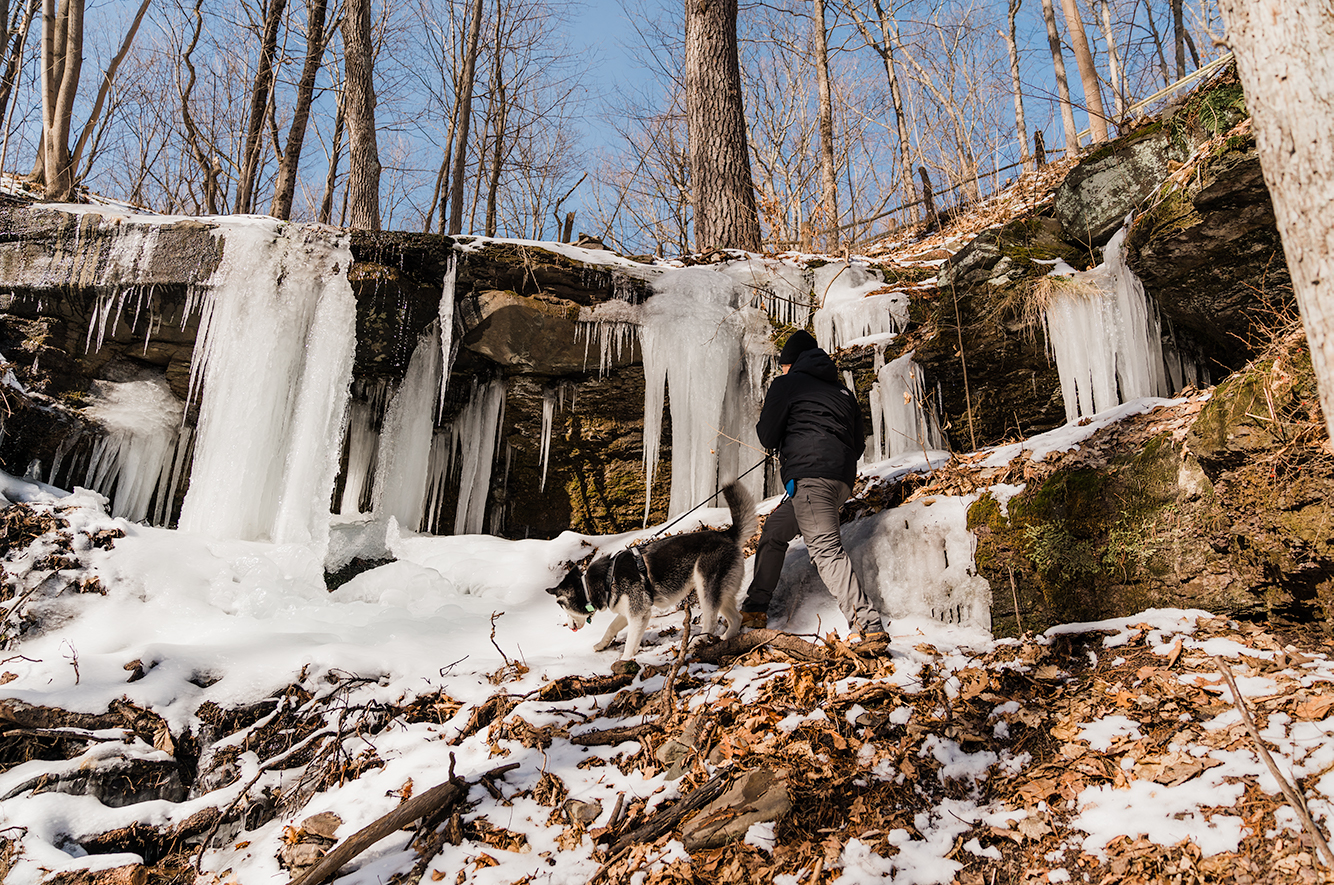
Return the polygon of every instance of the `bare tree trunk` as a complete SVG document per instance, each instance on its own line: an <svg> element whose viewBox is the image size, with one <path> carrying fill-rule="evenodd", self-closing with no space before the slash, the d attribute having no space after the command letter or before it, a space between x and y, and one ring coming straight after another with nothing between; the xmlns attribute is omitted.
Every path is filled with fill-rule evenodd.
<svg viewBox="0 0 1334 885"><path fill-rule="evenodd" d="M286 147L282 155L270 214L284 220L290 218L298 168L314 93L314 86L327 42L324 31L327 0L307 0L308 17L307 28L307 50Z"/></svg>
<svg viewBox="0 0 1334 885"><path fill-rule="evenodd" d="M1242 0L1221 0L1220 4L1254 126L1264 178L1273 202L1278 226L1311 351L1327 429L1334 438L1334 254L1328 246L1334 239L1334 58L1329 51L1334 32L1327 4L1316 0L1294 0L1264 5Z"/></svg>
<svg viewBox="0 0 1334 885"><path fill-rule="evenodd" d="M1186 73L1185 50L1185 39L1186 31L1184 23L1183 0L1171 0L1171 9L1173 20L1173 30L1175 50L1176 74L1177 79L1183 78Z"/></svg>
<svg viewBox="0 0 1334 885"><path fill-rule="evenodd" d="M1035 168L1028 149L1027 138L1027 128L1023 98L1016 34L1016 19L1022 0L1008 0L1008 10L1007 29L1002 35L1006 43L1010 66L1015 112L1016 127L1024 170L1031 171Z"/></svg>
<svg viewBox="0 0 1334 885"><path fill-rule="evenodd" d="M690 156L691 190L696 248L702 250L720 247L758 251L761 244L758 214L751 173L741 86L737 37L737 0L686 0L685 65L686 118Z"/></svg>
<svg viewBox="0 0 1334 885"><path fill-rule="evenodd" d="M334 193L336 188L338 169L341 157L342 143L345 125L344 101L340 93L337 98L334 130L331 145L325 187L317 220L323 224L330 224Z"/></svg>
<svg viewBox="0 0 1334 885"><path fill-rule="evenodd" d="M1109 76L1113 94L1116 119L1120 122L1125 115L1125 93L1117 44L1111 18L1108 0L1099 0L1103 33L1108 49Z"/></svg>
<svg viewBox="0 0 1334 885"><path fill-rule="evenodd" d="M197 77L192 57L202 32L202 0L195 0L193 13L195 22L190 41L183 51L181 58L187 70L187 79L180 92L183 124L186 131L186 139L195 162L204 178L203 191L205 211L211 215L218 213L223 202L219 186L221 168L210 150L206 150L205 141L196 124L190 108L193 90Z"/></svg>
<svg viewBox="0 0 1334 885"><path fill-rule="evenodd" d="M73 104L77 94L82 62L84 9L84 0L66 0L60 17L65 23L64 31L66 39L62 55L63 63L52 114L52 124L45 134L46 188L48 198L58 201L68 201L72 196L75 183L69 147L69 136L72 122Z"/></svg>
<svg viewBox="0 0 1334 885"><path fill-rule="evenodd" d="M458 138L454 148L454 162L451 174L449 234L459 234L462 229L464 182L464 174L466 170L467 150L471 113L471 105L482 13L482 0L474 0L470 16L467 46L464 57L464 65L459 84L458 95L458 121L456 126Z"/></svg>
<svg viewBox="0 0 1334 885"><path fill-rule="evenodd" d="M42 11L41 68L42 135L38 143L33 169L29 177L34 183L45 184L47 177L46 153L47 139L46 134L54 124L55 101L63 62L64 38L58 32L61 27L61 20L57 13L56 0L43 0Z"/></svg>
<svg viewBox="0 0 1334 885"><path fill-rule="evenodd" d="M1107 141L1107 120L1101 97L1099 81L1077 0L1063 0L1063 11L1070 34L1070 40L1080 73L1092 139L1094 143Z"/></svg>
<svg viewBox="0 0 1334 885"><path fill-rule="evenodd" d="M20 26L11 30L12 41L6 62L3 77L0 81L0 119L4 119L8 108L10 98L17 80L19 66L22 60L27 38L33 17L42 0L30 0L26 5L23 22Z"/></svg>
<svg viewBox="0 0 1334 885"><path fill-rule="evenodd" d="M1041 0L1057 87L1059 107L1064 130L1067 155L1072 156L1078 152L1079 146L1078 130L1074 119L1068 84L1052 0Z"/></svg>
<svg viewBox="0 0 1334 885"><path fill-rule="evenodd" d="M822 185L821 224L828 232L825 238L825 249L830 252L837 250L839 241L837 189L832 111L831 86L830 82L824 0L813 0L814 10L814 43L818 90L818 125L820 137L820 158Z"/></svg>
<svg viewBox="0 0 1334 885"><path fill-rule="evenodd" d="M491 166L487 194L485 228L487 236L496 237L497 224L496 219L498 190L503 158L507 108L506 103L506 86L502 83L497 83L497 89L499 105L495 117L494 139Z"/></svg>
<svg viewBox="0 0 1334 885"><path fill-rule="evenodd" d="M370 0L349 0L345 6L342 31L345 53L345 84L344 100L350 152L347 197L349 205L348 226L368 230L380 230L379 191L381 168L378 156L373 79Z"/></svg>
<svg viewBox="0 0 1334 885"><path fill-rule="evenodd" d="M253 210L258 168L260 158L262 129L273 91L273 67L279 29L287 0L266 0L264 25L256 71L252 86L248 121L241 162L241 169L234 209L235 213L247 213Z"/></svg>

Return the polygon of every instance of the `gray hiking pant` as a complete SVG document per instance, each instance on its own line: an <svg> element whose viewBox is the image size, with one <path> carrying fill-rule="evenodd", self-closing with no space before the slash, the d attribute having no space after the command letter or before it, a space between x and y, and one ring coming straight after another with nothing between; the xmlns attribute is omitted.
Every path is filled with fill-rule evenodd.
<svg viewBox="0 0 1334 885"><path fill-rule="evenodd" d="M809 478L795 480L795 495L784 500L767 518L757 548L752 581L743 606L744 611L767 612L790 543L799 532L804 540L822 581L833 595L845 617L854 629L883 629L880 615L861 588L850 559L844 549L840 532L839 508L852 492L846 484L836 479Z"/></svg>

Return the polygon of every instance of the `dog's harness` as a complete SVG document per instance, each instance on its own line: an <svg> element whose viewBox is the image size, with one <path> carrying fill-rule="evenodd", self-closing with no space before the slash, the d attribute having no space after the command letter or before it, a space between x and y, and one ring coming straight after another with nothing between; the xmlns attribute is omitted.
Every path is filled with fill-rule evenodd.
<svg viewBox="0 0 1334 885"><path fill-rule="evenodd" d="M630 547L613 554L607 568L603 588L606 599L610 600L615 594L615 570L621 557L626 554L630 554L639 574L641 582L647 590L652 588L653 582L647 561L639 547ZM585 608L589 614L585 624L590 624L596 609L592 602L593 598L592 588L589 583L588 572L585 568L581 573L581 578L587 601Z"/></svg>

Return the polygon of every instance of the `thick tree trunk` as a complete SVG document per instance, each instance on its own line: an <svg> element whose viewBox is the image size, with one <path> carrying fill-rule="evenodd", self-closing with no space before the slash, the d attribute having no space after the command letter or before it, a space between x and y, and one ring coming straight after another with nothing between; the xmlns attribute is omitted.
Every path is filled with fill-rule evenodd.
<svg viewBox="0 0 1334 885"><path fill-rule="evenodd" d="M1102 101L1098 76L1086 35L1084 24L1077 0L1063 0L1063 10L1070 35L1070 41L1080 73L1092 139L1094 143L1107 141L1107 120Z"/></svg>
<svg viewBox="0 0 1334 885"><path fill-rule="evenodd" d="M66 0L60 17L64 22L65 43L62 55L61 75L56 92L51 127L45 132L46 188L48 198L57 201L69 201L75 184L69 146L73 107L77 93L82 63L84 8L84 0Z"/></svg>
<svg viewBox="0 0 1334 885"><path fill-rule="evenodd" d="M1278 226L1311 351L1327 428L1334 438L1334 52L1334 22L1325 3L1314 0L1287 0L1281 3L1259 4L1246 0L1221 0L1220 4L1254 126L1262 169L1274 206Z"/></svg>
<svg viewBox="0 0 1334 885"><path fill-rule="evenodd" d="M482 13L482 0L474 0L470 14L468 41L465 52L463 70L459 80L458 96L457 142L454 147L454 164L451 172L450 207L448 234L460 234L462 230L464 183L471 112L471 103L474 83Z"/></svg>
<svg viewBox="0 0 1334 885"><path fill-rule="evenodd" d="M379 161L375 116L375 94L373 86L373 57L370 0L348 0L345 7L342 31L345 53L345 117L349 137L350 159L347 192L349 208L348 227L378 231L381 226L379 207L379 185L381 166Z"/></svg>
<svg viewBox="0 0 1334 885"><path fill-rule="evenodd" d="M721 247L757 251L761 245L758 213L751 173L741 86L737 37L737 0L686 0L685 67L686 117L690 156L691 192L696 248L700 250Z"/></svg>
<svg viewBox="0 0 1334 885"><path fill-rule="evenodd" d="M1074 119L1068 84L1052 0L1041 0L1058 93L1058 103L1064 130L1067 155L1072 156L1078 152L1079 148L1078 130Z"/></svg>
<svg viewBox="0 0 1334 885"><path fill-rule="evenodd" d="M831 93L824 0L814 0L814 44L818 91L818 123L820 138L820 159L822 186L821 226L828 231L825 241L825 249L831 253L839 247L837 188Z"/></svg>
<svg viewBox="0 0 1334 885"><path fill-rule="evenodd" d="M283 220L290 219L298 168L314 93L315 80L321 66L326 43L324 28L327 0L308 0L307 50L286 147L280 165L270 214Z"/></svg>
<svg viewBox="0 0 1334 885"><path fill-rule="evenodd" d="M253 210L260 154L263 123L273 95L273 66L279 31L287 0L268 0L265 10L264 25L256 71L251 90L251 98L245 140L240 164L241 170L234 208L236 213L247 213Z"/></svg>
<svg viewBox="0 0 1334 885"><path fill-rule="evenodd" d="M1010 67L1015 112L1016 128L1024 171L1032 171L1035 167L1027 146L1027 129L1016 35L1016 19L1022 0L1009 0L1008 9L1007 28L1003 35L1006 43Z"/></svg>

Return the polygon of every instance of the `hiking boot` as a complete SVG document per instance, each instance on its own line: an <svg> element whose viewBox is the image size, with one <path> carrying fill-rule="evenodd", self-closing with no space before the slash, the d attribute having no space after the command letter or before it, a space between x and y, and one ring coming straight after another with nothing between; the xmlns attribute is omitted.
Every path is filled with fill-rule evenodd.
<svg viewBox="0 0 1334 885"><path fill-rule="evenodd" d="M888 644L889 636L885 627L881 621L876 621L875 623L859 627L849 636L849 642L853 644L883 643Z"/></svg>
<svg viewBox="0 0 1334 885"><path fill-rule="evenodd" d="M744 629L765 629L767 626L767 613L763 612L743 611L741 614L741 624Z"/></svg>

